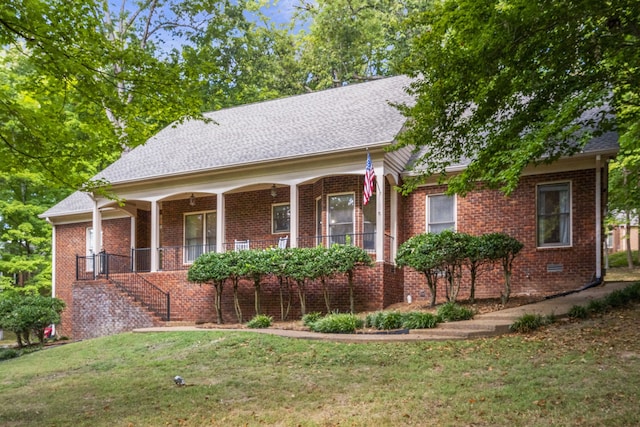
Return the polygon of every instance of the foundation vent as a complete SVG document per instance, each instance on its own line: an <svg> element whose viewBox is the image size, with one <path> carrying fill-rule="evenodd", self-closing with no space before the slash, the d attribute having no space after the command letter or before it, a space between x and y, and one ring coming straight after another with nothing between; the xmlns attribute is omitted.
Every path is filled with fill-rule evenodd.
<svg viewBox="0 0 640 427"><path fill-rule="evenodd" d="M547 272L553 273L554 272L563 272L563 265L561 264L547 264Z"/></svg>

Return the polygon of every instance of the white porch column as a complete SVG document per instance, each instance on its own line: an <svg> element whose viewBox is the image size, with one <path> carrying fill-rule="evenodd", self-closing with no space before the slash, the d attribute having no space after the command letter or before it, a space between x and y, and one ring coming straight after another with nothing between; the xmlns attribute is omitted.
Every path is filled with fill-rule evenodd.
<svg viewBox="0 0 640 427"><path fill-rule="evenodd" d="M376 250L376 262L384 262L385 258L384 248L385 238L384 234L385 228L385 185L386 179L384 173L384 168L381 166L375 166L376 174Z"/></svg>
<svg viewBox="0 0 640 427"><path fill-rule="evenodd" d="M225 198L224 193L220 192L217 195L216 223L216 252L220 253L225 252L225 244L226 239L225 232L225 218L226 214L225 209Z"/></svg>
<svg viewBox="0 0 640 427"><path fill-rule="evenodd" d="M398 241L398 222L397 218L398 206L398 192L392 188L390 194L390 232L391 236L390 247L390 252L389 256L393 263L395 263L395 258L397 253Z"/></svg>
<svg viewBox="0 0 640 427"><path fill-rule="evenodd" d="M151 260L150 270L154 272L158 271L159 267L159 231L160 227L159 220L159 206L157 201L153 200L151 203L151 235L150 262Z"/></svg>
<svg viewBox="0 0 640 427"><path fill-rule="evenodd" d="M92 221L93 235L93 248L94 254L98 253L103 250L102 243L102 218L101 213L98 207L98 201L94 196L93 200L94 204L93 209Z"/></svg>
<svg viewBox="0 0 640 427"><path fill-rule="evenodd" d="M290 247L295 248L297 247L298 228L299 222L298 194L297 184L291 184L290 187L290 235L289 237Z"/></svg>
<svg viewBox="0 0 640 427"><path fill-rule="evenodd" d="M595 203L596 207L595 218L595 229L596 237L595 235L596 253L596 278L602 278L602 172L601 155L596 155L596 165L595 172L596 186Z"/></svg>

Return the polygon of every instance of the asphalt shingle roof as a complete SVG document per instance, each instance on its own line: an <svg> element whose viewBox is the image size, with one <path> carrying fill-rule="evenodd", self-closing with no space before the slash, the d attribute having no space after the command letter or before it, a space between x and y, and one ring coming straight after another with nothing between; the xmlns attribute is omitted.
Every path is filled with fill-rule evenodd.
<svg viewBox="0 0 640 427"><path fill-rule="evenodd" d="M174 127L169 126L140 146L125 155L98 175L114 184L125 182L215 169L344 150L392 142L400 131L406 119L391 103L407 103L413 100L404 90L411 80L405 76L397 76L349 86L225 109L205 114L213 123L193 120Z"/></svg>

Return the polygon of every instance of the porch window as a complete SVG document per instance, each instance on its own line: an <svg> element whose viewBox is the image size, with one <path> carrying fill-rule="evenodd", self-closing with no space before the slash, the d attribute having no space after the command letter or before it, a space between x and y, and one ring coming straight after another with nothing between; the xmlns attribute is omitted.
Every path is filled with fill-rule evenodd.
<svg viewBox="0 0 640 427"><path fill-rule="evenodd" d="M191 263L203 253L216 250L216 211L204 212L192 214L185 214L184 221L185 238L184 263Z"/></svg>
<svg viewBox="0 0 640 427"><path fill-rule="evenodd" d="M571 202L569 182L538 185L537 190L537 242L539 247L552 246L569 246L571 243L571 217L570 210Z"/></svg>
<svg viewBox="0 0 640 427"><path fill-rule="evenodd" d="M375 250L376 217L376 196L374 193L370 198L368 203L363 206L363 220L364 224L363 247L366 250Z"/></svg>
<svg viewBox="0 0 640 427"><path fill-rule="evenodd" d="M272 234L282 233L290 232L290 204L287 203L283 204L272 204Z"/></svg>
<svg viewBox="0 0 640 427"><path fill-rule="evenodd" d="M427 232L435 233L439 233L447 229L455 229L455 199L453 196L441 195L431 195L427 197Z"/></svg>
<svg viewBox="0 0 640 427"><path fill-rule="evenodd" d="M354 224L354 216L355 196L352 192L348 194L328 195L328 224L329 244L337 243L340 244L345 244L349 235L350 242L353 242Z"/></svg>

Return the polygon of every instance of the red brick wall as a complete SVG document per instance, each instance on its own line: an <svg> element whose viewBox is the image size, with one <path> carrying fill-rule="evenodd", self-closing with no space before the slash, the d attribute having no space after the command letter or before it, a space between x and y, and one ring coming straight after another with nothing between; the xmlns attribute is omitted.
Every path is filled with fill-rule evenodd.
<svg viewBox="0 0 640 427"><path fill-rule="evenodd" d="M76 278L76 255L86 256L86 229L92 226L91 222L84 223L55 225L56 233L56 297L63 299L67 306L63 312L61 322L57 330L60 335L73 337L72 325L74 300L72 288ZM106 251L117 254L130 255L130 218L124 218L111 220L103 220L102 224L103 232L103 246Z"/></svg>
<svg viewBox="0 0 640 427"><path fill-rule="evenodd" d="M564 291L576 289L590 281L595 272L595 170L583 170L572 172L523 177L517 189L508 198L496 190L481 190L473 192L464 197L457 197L457 230L474 235L493 232L507 233L525 245L515 261L512 282L512 295L525 294L549 295ZM572 230L573 246L566 248L536 248L536 183L570 181L572 186ZM426 225L426 195L443 193L444 187L421 187L406 199L405 220L407 237L424 232ZM504 288L501 268L497 267L479 277L476 287L476 297L498 297ZM407 269L405 273L405 296L410 293L414 299L428 299L430 295L423 276ZM547 272L547 264L562 264L563 272ZM468 282L459 295L461 299L468 298ZM444 296L444 286L438 290L439 296Z"/></svg>

